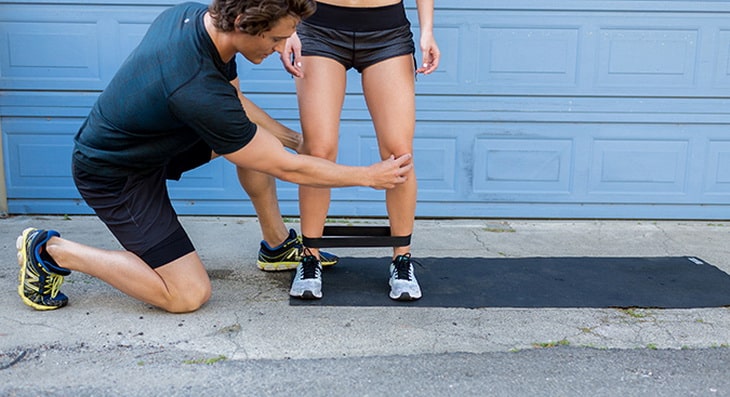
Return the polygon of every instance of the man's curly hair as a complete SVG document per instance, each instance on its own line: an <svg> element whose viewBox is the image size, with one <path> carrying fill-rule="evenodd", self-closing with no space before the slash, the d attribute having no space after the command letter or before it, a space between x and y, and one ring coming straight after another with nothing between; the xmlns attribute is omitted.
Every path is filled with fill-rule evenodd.
<svg viewBox="0 0 730 397"><path fill-rule="evenodd" d="M288 16L292 16L301 20L310 16L316 11L316 4L314 0L213 0L209 7L209 12L213 20L214 26L221 31L228 32L236 30L252 35L257 35L270 30L279 19Z"/></svg>

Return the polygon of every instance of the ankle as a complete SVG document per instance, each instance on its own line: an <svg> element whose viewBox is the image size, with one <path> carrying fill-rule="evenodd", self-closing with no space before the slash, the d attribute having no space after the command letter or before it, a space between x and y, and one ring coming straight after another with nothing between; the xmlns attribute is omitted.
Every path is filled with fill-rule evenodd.
<svg viewBox="0 0 730 397"><path fill-rule="evenodd" d="M65 260L65 256L63 246L63 240L59 237L54 237L50 238L46 243L43 248L46 252L57 265L64 267Z"/></svg>

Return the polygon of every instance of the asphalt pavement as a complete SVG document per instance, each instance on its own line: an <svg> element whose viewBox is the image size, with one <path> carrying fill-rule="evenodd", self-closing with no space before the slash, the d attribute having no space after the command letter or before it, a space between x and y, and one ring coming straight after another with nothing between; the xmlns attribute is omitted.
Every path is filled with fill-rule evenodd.
<svg viewBox="0 0 730 397"><path fill-rule="evenodd" d="M269 395L338 396L344 395L513 396L632 396L730 396L730 312L727 307L682 309L547 308L531 309L518 308L332 307L289 306L288 289L292 273L265 273L254 266L260 235L255 217L185 217L181 218L210 274L214 293L208 304L192 314L169 314L126 296L101 281L77 272L67 277L61 289L71 300L67 308L43 313L23 305L17 294L16 237L29 226L57 230L66 238L105 249L121 249L113 237L94 216L13 216L0 220L0 245L5 253L0 268L0 396L168 396ZM677 221L507 220L485 219L431 220L417 220L411 246L414 257L459 257L511 258L541 256L696 256L730 274L730 221ZM387 248L340 248L331 250L341 256L366 257L390 255ZM332 221L349 225L381 225L382 219L341 219ZM297 218L287 220L298 231Z"/></svg>

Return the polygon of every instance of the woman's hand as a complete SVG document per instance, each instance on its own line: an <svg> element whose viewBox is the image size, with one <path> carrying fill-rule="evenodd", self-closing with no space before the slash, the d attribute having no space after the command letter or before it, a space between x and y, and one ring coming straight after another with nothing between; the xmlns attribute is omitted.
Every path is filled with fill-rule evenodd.
<svg viewBox="0 0 730 397"><path fill-rule="evenodd" d="M440 56L440 51L434 38L432 32L422 32L420 39L420 46L422 54L422 65L415 71L418 73L429 74L436 70L439 64Z"/></svg>
<svg viewBox="0 0 730 397"><path fill-rule="evenodd" d="M280 58L285 70L295 77L303 78L303 73L301 67L301 43L296 32L294 32L287 40L284 51L281 53Z"/></svg>

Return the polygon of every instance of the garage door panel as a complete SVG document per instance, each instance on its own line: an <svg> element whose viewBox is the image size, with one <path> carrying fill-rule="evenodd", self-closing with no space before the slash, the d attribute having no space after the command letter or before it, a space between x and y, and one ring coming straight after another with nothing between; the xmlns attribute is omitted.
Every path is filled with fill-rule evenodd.
<svg viewBox="0 0 730 397"><path fill-rule="evenodd" d="M500 138L478 137L474 149L474 166L473 189L474 193L514 193L527 192L531 194L560 195L568 195L571 191L571 179L573 148L573 142L569 139L542 139L514 138L506 139ZM547 196L543 200L550 200Z"/></svg>
<svg viewBox="0 0 730 397"><path fill-rule="evenodd" d="M68 198L79 197L74 186L71 176L71 155L73 147L72 132L78 129L79 120L45 120L5 119L2 124L3 132L3 142L5 155L6 184L9 197Z"/></svg>
<svg viewBox="0 0 730 397"><path fill-rule="evenodd" d="M705 188L708 195L713 196L721 196L730 203L730 140L710 140L708 144L707 169L705 183Z"/></svg>
<svg viewBox="0 0 730 397"><path fill-rule="evenodd" d="M725 88L730 87L730 29L725 29L719 32L718 49L718 55L715 61L715 82L717 86Z"/></svg>
<svg viewBox="0 0 730 397"><path fill-rule="evenodd" d="M96 26L88 24L48 23L2 23L2 29L6 40L5 44L7 57L3 57L2 68L2 74L4 78L21 80L36 77L42 79L52 78L65 79L94 79L99 80L100 69L99 64L100 59L96 37Z"/></svg>
<svg viewBox="0 0 730 397"><path fill-rule="evenodd" d="M688 141L656 139L656 140L596 140L593 145L593 149L589 187L589 194L600 194L613 200L625 201L627 196L642 195L642 202L647 199L647 194L652 194L655 200L662 195L686 195L686 167L688 155Z"/></svg>
<svg viewBox="0 0 730 397"><path fill-rule="evenodd" d="M508 90L516 85L526 86L545 85L574 88L577 83L579 30L575 27L566 27L556 26L547 28L513 27L481 27L479 35L479 60L480 70L476 77L477 85L496 87L501 86Z"/></svg>
<svg viewBox="0 0 730 397"><path fill-rule="evenodd" d="M426 200L435 200L454 199L458 198L457 182L456 182L459 153L457 152L458 144L458 137L430 138L421 136L414 139L414 155L419 191L419 198Z"/></svg>
<svg viewBox="0 0 730 397"><path fill-rule="evenodd" d="M463 23L463 19L455 16L443 15L438 18L438 23L434 25L433 34L437 38L441 56L438 69L427 77L419 78L419 87L423 86L447 90L458 89L459 85L473 83L470 79L474 74L474 69L478 67L473 61L473 51L464 46L468 44L468 36L472 34L469 26ZM412 28L416 45L416 62L420 63L423 58L418 42L420 35L420 30L417 23L413 23ZM418 21L416 12L411 12L408 17L412 21Z"/></svg>
<svg viewBox="0 0 730 397"><path fill-rule="evenodd" d="M166 7L84 6L71 5L50 7L0 4L0 53L8 55L0 57L0 89L81 90L102 90L108 83L116 70L141 39L152 21Z"/></svg>
<svg viewBox="0 0 730 397"><path fill-rule="evenodd" d="M696 79L695 66L698 59L699 30L654 28L635 29L629 28L604 28L600 31L598 82L598 87L633 87L654 88L680 87L692 88Z"/></svg>

